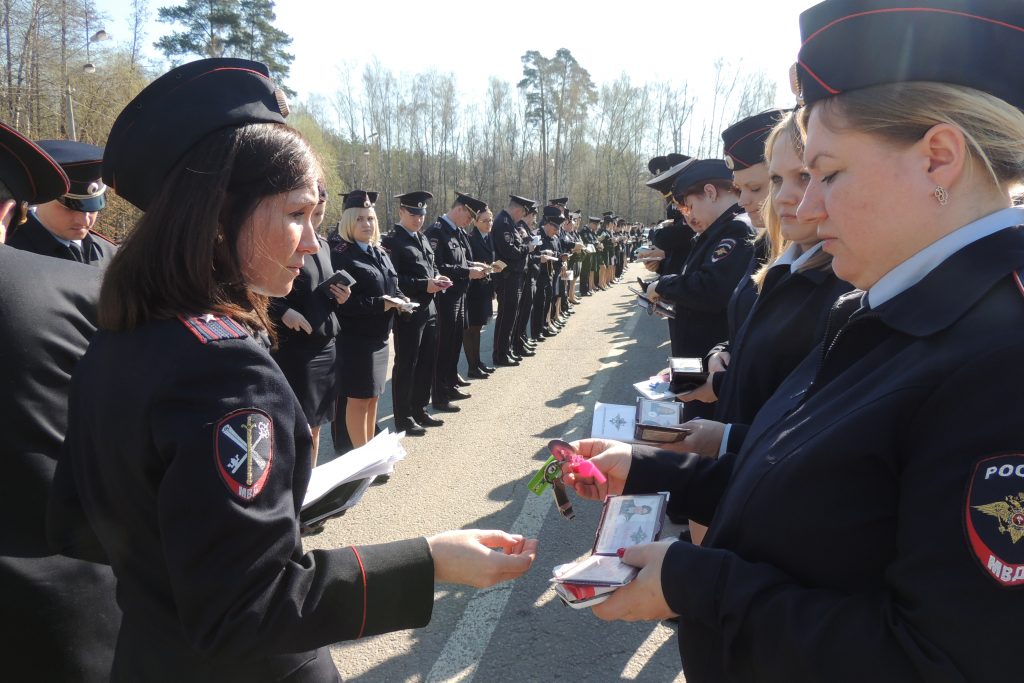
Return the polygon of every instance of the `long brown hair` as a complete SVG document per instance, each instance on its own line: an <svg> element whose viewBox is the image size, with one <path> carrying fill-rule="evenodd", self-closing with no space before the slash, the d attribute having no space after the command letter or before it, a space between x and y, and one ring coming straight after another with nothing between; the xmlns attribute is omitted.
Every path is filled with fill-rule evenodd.
<svg viewBox="0 0 1024 683"><path fill-rule="evenodd" d="M281 124L260 123L216 131L190 149L171 172L158 196L121 247L105 274L99 302L99 326L113 331L130 330L150 320L208 313L227 315L256 329L273 330L267 315L267 298L250 291L243 280L237 245L240 231L263 199L310 184L322 175L318 159L300 132Z"/></svg>

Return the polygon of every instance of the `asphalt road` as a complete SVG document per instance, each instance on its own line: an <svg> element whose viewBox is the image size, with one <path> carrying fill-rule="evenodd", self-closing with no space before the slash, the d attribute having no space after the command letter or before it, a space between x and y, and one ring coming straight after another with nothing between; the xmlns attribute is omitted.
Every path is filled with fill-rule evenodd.
<svg viewBox="0 0 1024 683"><path fill-rule="evenodd" d="M633 404L636 394L631 385L664 368L669 354L666 323L637 309L626 285L644 270L638 265L629 266L623 283L584 299L561 334L540 344L537 355L516 368L505 368L467 388L473 398L459 402L463 412L443 416L447 423L422 437L403 440L408 455L386 485L371 487L360 503L342 518L330 521L322 534L307 539L307 549L377 543L458 528L498 528L540 539L538 558L531 571L517 581L482 590L438 584L431 624L423 629L393 633L334 646L333 655L345 681L382 681L683 681L674 629L658 623L603 623L586 610L574 610L562 605L548 585L553 566L587 556L593 542L601 505L573 498L577 519L568 522L557 513L551 495L535 496L525 486L547 456L545 445L550 438L574 439L589 436L594 402ZM391 428L390 388L381 401L380 424ZM491 324L485 332L483 355L489 360ZM328 429L320 459L332 451Z"/></svg>

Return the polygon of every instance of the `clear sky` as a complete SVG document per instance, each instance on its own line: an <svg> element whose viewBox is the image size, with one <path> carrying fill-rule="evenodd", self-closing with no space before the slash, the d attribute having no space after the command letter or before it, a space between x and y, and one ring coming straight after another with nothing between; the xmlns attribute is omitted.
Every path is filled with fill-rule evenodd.
<svg viewBox="0 0 1024 683"><path fill-rule="evenodd" d="M750 71L762 70L777 82L778 106L792 106L787 74L799 47L798 15L814 0L649 0L645 2L597 2L581 0L518 0L498 3L476 0L443 0L431 4L420 0L377 0L365 4L346 0L276 0L277 25L294 39L290 50L295 54L289 84L304 99L313 92L330 97L338 88L338 64L352 63L356 75L373 56L397 73L415 73L433 69L454 74L465 97L484 92L490 75L514 83L521 77L521 55L532 48L549 57L561 46L569 49L598 85L610 82L626 72L634 83L668 80L690 82L692 92L710 92L714 60L724 58ZM97 0L97 7L109 17L106 28L116 43L130 40L128 0ZM150 57L159 58L151 44L172 27L156 22L157 7L178 4L167 0L151 0L146 40Z"/></svg>

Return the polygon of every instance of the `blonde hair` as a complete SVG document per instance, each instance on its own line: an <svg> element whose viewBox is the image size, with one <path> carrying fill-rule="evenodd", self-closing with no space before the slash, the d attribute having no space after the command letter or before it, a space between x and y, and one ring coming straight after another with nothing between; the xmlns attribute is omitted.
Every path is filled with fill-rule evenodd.
<svg viewBox="0 0 1024 683"><path fill-rule="evenodd" d="M763 233L758 236L769 240L770 249L768 257L765 262L751 277L760 293L769 270L791 244L783 238L781 230L781 220L774 201L774 192L770 189L761 208L761 213L765 226ZM773 147L782 135L787 135L794 151L799 158L803 158L805 136L797 116L792 112L788 112L776 125L766 138L764 155L766 164L770 167ZM800 267L799 272L814 269L831 268L832 257L822 250Z"/></svg>
<svg viewBox="0 0 1024 683"><path fill-rule="evenodd" d="M996 185L1009 194L1024 178L1024 113L997 97L965 86L942 83L918 81L888 84L851 91L810 105L799 114L801 128L805 131L811 111L820 109L822 123L832 131L853 130L879 136L894 143L909 145L921 139L933 126L943 123L957 127L964 135L969 160L989 176Z"/></svg>
<svg viewBox="0 0 1024 683"><path fill-rule="evenodd" d="M353 243L357 241L354 236L354 230L359 213L365 209L362 207L351 207L343 211L338 226L338 234L345 241ZM380 243L381 237L375 209L372 207L368 208L374 219L374 231L369 243L375 245Z"/></svg>

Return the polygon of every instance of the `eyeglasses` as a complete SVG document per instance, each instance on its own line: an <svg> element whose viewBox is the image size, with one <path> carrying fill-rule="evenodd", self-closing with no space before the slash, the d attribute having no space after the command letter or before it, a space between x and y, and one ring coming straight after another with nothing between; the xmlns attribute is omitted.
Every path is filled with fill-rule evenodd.
<svg viewBox="0 0 1024 683"><path fill-rule="evenodd" d="M493 218L483 218L485 219L480 219L481 222L486 223L493 223Z"/></svg>

